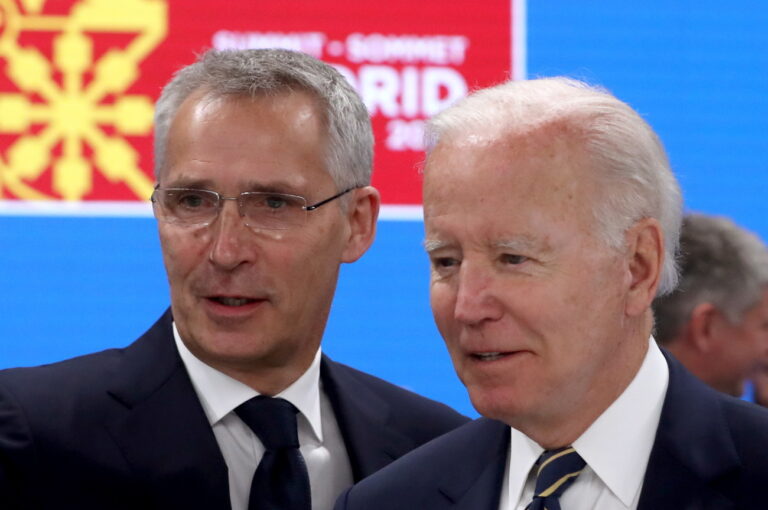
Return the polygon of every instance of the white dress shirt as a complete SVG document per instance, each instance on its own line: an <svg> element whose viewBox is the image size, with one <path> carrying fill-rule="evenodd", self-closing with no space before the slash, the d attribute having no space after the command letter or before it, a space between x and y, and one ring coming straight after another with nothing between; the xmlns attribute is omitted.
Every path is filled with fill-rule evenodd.
<svg viewBox="0 0 768 510"><path fill-rule="evenodd" d="M563 510L635 510L638 504L647 465L654 442L669 379L668 365L654 339L650 338L647 352L639 371L626 389L592 424L572 445L588 465L559 499ZM523 510L532 501L535 485L535 472L532 468L544 449L522 433L512 427L509 456L502 490L500 510Z"/></svg>
<svg viewBox="0 0 768 510"><path fill-rule="evenodd" d="M253 389L202 362L190 352L181 339L174 322L173 330L177 348L207 417L228 468L229 489L232 510L247 510L252 477L264 453L263 445L259 439L234 411L239 405L260 394ZM351 464L330 401L321 388L320 373L321 353L319 349L309 369L291 385L276 396L291 402L299 411L297 422L300 451L305 460L309 475L313 510L331 510L339 494L353 483Z"/></svg>

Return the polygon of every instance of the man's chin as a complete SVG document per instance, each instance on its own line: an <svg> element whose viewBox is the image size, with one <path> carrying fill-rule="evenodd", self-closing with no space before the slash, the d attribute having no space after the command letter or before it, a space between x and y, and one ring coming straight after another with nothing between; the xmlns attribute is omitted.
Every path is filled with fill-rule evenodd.
<svg viewBox="0 0 768 510"><path fill-rule="evenodd" d="M516 416L522 413L523 411L520 399L514 397L513 392L508 388L498 387L488 387L475 384L467 387L471 403L478 413L486 417L498 420L507 423Z"/></svg>
<svg viewBox="0 0 768 510"><path fill-rule="evenodd" d="M233 366L237 365L244 367L251 365L268 356L263 339L254 337L252 332L248 333L235 330L211 330L211 328L204 328L208 331L203 335L195 335L185 343L191 352L202 361L212 366L225 364ZM198 331L203 330L201 327Z"/></svg>

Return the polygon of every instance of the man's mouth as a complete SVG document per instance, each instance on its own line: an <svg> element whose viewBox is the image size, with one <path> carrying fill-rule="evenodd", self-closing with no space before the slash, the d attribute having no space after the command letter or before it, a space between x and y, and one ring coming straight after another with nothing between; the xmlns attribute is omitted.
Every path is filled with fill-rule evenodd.
<svg viewBox="0 0 768 510"><path fill-rule="evenodd" d="M472 353L472 357L481 361L493 361L502 358L509 353L495 352L485 352L483 353Z"/></svg>
<svg viewBox="0 0 768 510"><path fill-rule="evenodd" d="M232 307L240 307L256 302L257 300L252 298L236 297L213 296L208 298L210 300L225 306Z"/></svg>

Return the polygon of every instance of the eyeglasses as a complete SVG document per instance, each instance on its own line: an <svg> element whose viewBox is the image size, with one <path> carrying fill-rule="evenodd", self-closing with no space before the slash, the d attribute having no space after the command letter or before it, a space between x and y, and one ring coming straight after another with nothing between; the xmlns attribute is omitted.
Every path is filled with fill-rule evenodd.
<svg viewBox="0 0 768 510"><path fill-rule="evenodd" d="M309 206L304 197L296 195L270 192L243 192L233 197L226 197L215 191L183 188L162 188L156 186L151 197L155 217L160 221L174 224L190 226L196 225L207 226L217 218L225 200L237 200L240 216L244 218L244 223L253 229L284 230L302 226L306 221L307 213L316 209L344 195L357 187L352 187Z"/></svg>

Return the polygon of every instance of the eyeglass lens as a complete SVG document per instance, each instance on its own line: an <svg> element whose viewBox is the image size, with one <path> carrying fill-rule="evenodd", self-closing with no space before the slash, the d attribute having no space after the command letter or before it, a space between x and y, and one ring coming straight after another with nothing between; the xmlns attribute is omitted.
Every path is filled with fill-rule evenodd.
<svg viewBox="0 0 768 510"><path fill-rule="evenodd" d="M221 197L218 193L209 190L177 189L171 188L167 189L157 188L153 197L156 213L161 220L172 223L191 225L207 225L214 221L219 211L221 200L238 200L240 213L245 219L245 224L253 228L276 229L284 229L303 224L306 219L306 201L303 197L285 194L260 192L245 192L236 197Z"/></svg>

